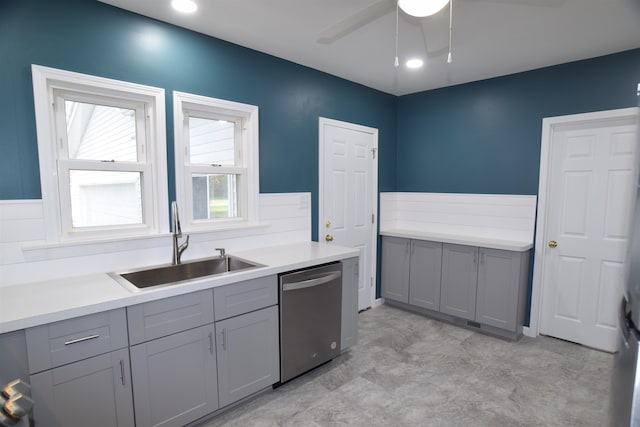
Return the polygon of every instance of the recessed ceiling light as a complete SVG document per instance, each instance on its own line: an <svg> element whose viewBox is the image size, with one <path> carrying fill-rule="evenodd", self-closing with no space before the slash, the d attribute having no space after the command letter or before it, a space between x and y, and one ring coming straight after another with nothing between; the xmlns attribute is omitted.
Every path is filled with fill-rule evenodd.
<svg viewBox="0 0 640 427"><path fill-rule="evenodd" d="M174 9L182 13L192 13L196 11L197 9L197 5L194 1L190 0L172 0L171 4Z"/></svg>
<svg viewBox="0 0 640 427"><path fill-rule="evenodd" d="M407 68L414 69L416 69L422 67L424 63L423 60L416 58L412 58L414 59L409 59L406 63Z"/></svg>

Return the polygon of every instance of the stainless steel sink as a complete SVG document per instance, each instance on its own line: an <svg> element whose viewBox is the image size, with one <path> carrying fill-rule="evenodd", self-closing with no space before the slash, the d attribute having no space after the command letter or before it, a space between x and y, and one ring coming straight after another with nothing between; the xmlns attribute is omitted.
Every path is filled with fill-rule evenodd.
<svg viewBox="0 0 640 427"><path fill-rule="evenodd" d="M122 273L110 273L110 276L114 278L120 283L126 286L131 285L138 289L167 285L207 276L218 275L261 266L263 265L232 256L228 256L218 257L186 262L176 265L166 265L140 270ZM123 283L122 279L127 282Z"/></svg>

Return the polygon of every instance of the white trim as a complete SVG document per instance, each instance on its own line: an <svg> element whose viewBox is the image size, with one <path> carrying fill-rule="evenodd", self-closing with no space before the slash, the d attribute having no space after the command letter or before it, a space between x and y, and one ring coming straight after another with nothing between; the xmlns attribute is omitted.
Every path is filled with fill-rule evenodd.
<svg viewBox="0 0 640 427"><path fill-rule="evenodd" d="M375 299L372 305L372 308L378 307L383 305L385 302L384 298L380 297L382 298L379 298Z"/></svg>
<svg viewBox="0 0 640 427"><path fill-rule="evenodd" d="M379 219L378 208L378 165L379 161L378 138L378 129L360 125L327 118L319 117L319 177L318 210L318 222L317 227L319 241L323 233L323 223L319 216L323 213L324 203L323 196L324 187L324 125L330 125L371 134L373 138L373 148L376 152L372 169L372 209L375 220L372 225L371 240L371 270L369 273L372 280L372 286L369 305L373 307L374 301L376 296L377 282L376 268L377 264L377 240Z"/></svg>
<svg viewBox="0 0 640 427"><path fill-rule="evenodd" d="M545 118L543 119L542 128L539 184L538 199L538 210L537 214L532 289L529 326L526 335L533 337L539 335L542 306L542 294L544 286L543 279L544 267L545 229L550 209L547 208L547 195L549 191L551 168L551 145L555 129L560 126L570 125L577 125L587 122L594 122L615 119L631 119L637 122L640 109L637 107L628 108Z"/></svg>
<svg viewBox="0 0 640 427"><path fill-rule="evenodd" d="M121 230L108 231L110 235L131 235L142 232L144 234L157 234L168 230L168 199L167 195L165 99L163 89L41 66L33 64L32 69L37 138L38 144L41 187L45 221L46 240L50 242L58 242L70 236L65 235L61 217L60 195L57 167L58 156L56 150L58 144L56 140L55 115L51 106L54 89L76 91L98 96L121 97L128 100L145 103L149 109L147 113L152 120L147 130L146 149L150 152L149 159L153 159L151 174L153 207L145 204L145 208L153 211L151 221L142 227L134 227L138 232L132 232L130 228L125 227ZM76 233L84 238L93 238L93 232Z"/></svg>
<svg viewBox="0 0 640 427"><path fill-rule="evenodd" d="M184 143L185 128L184 123L184 109L191 109L243 119L242 140L242 168L247 172L242 176L247 180L246 187L246 193L239 203L247 205L242 209L243 223L247 225L259 222L259 110L257 106L181 92L173 91L174 126L174 146L175 168L176 198L179 206L186 212L186 216L183 220L183 231L204 230L212 230L229 227L228 222L239 224L237 219L224 220L202 223L193 221L193 209L190 191L185 178L186 174ZM241 169L234 167L226 167L219 170L223 173Z"/></svg>

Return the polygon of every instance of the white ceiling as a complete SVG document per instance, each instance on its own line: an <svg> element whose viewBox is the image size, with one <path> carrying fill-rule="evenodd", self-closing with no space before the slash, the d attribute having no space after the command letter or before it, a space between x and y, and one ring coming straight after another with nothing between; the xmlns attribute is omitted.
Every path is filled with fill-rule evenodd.
<svg viewBox="0 0 640 427"><path fill-rule="evenodd" d="M453 21L452 64L447 64L449 13L448 7L432 17L418 19L399 13L399 55L401 64L412 55L426 59L425 66L417 71L394 67L395 0L195 0L200 7L194 15L181 15L171 9L169 0L99 0L106 3L276 56L396 95L401 95L539 68L640 47L640 0L453 0ZM375 19L359 27L330 43L319 43L318 39L324 31L358 13L368 14Z"/></svg>

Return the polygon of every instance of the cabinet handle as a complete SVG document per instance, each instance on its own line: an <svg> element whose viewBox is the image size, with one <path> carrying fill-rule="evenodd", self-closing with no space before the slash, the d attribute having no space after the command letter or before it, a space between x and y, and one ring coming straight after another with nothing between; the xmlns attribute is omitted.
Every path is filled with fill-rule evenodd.
<svg viewBox="0 0 640 427"><path fill-rule="evenodd" d="M478 254L477 250L475 251L474 252L474 262L473 260L474 264L476 264L477 266L478 260Z"/></svg>
<svg viewBox="0 0 640 427"><path fill-rule="evenodd" d="M483 265L484 263L484 259L485 255L484 252L480 254L480 264Z"/></svg>
<svg viewBox="0 0 640 427"><path fill-rule="evenodd" d="M223 328L222 333L223 343L222 341L223 349L224 350L226 351L226 328Z"/></svg>
<svg viewBox="0 0 640 427"><path fill-rule="evenodd" d="M70 345L82 342L99 338L99 335L95 334L97 335L93 335L85 337L72 340L68 341L65 342L64 345Z"/></svg>
<svg viewBox="0 0 640 427"><path fill-rule="evenodd" d="M124 361L121 359L119 363L120 363L120 377L122 385L125 386L125 372Z"/></svg>
<svg viewBox="0 0 640 427"><path fill-rule="evenodd" d="M211 355L215 354L214 353L213 350L214 345L213 344L213 333L211 332L209 332L209 350Z"/></svg>

